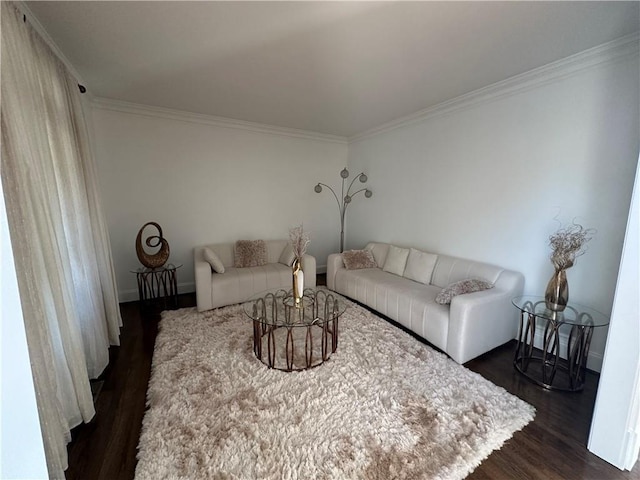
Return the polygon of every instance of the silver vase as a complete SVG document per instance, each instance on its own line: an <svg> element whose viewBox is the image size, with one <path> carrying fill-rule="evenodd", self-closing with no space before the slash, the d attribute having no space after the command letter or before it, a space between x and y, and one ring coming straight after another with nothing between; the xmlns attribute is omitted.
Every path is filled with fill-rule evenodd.
<svg viewBox="0 0 640 480"><path fill-rule="evenodd" d="M545 293L545 303L547 308L552 311L558 312L562 312L568 303L569 295L569 289L565 269L556 270L548 283Z"/></svg>

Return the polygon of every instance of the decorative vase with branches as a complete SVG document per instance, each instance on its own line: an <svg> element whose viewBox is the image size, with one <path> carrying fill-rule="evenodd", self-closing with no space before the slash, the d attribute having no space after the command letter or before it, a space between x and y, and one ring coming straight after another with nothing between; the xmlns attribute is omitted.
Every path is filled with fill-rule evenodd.
<svg viewBox="0 0 640 480"><path fill-rule="evenodd" d="M594 229L588 229L574 222L572 225L559 229L549 237L549 244L552 250L550 259L554 267L554 273L548 283L545 293L545 302L548 309L559 312L563 311L568 303L569 293L569 289L566 274L566 270L574 265L577 258L586 252L586 245L593 237L596 232Z"/></svg>
<svg viewBox="0 0 640 480"><path fill-rule="evenodd" d="M311 239L308 234L304 232L303 225L299 225L290 229L289 232L290 241L294 255L294 261L292 267L292 291L295 307L300 309L304 288L304 273L301 265L302 259L306 252Z"/></svg>
<svg viewBox="0 0 640 480"><path fill-rule="evenodd" d="M367 188L362 188L352 193L351 194L351 189L357 178L362 183L366 183L368 179L367 175L363 172L354 177L347 189L345 194L345 182L350 174L346 167L339 173L342 179L341 197L339 198L334 190L328 185L319 182L314 188L316 193L321 193L323 189L323 186L328 188L333 194L337 202L339 210L341 227L340 236L340 253L344 252L344 227L346 211L347 207L358 193L363 192L366 198L370 198L372 195L372 191Z"/></svg>

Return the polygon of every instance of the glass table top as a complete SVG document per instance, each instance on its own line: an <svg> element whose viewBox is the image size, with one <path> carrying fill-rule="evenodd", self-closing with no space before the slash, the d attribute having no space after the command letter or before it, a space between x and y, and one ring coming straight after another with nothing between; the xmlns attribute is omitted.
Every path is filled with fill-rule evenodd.
<svg viewBox="0 0 640 480"><path fill-rule="evenodd" d="M264 291L253 296L243 304L243 310L249 318L269 325L282 326L298 326L321 325L338 317L346 310L347 306L343 297L336 293L325 288L313 288L304 288L304 294L301 300L302 307L295 307L291 289L277 289Z"/></svg>
<svg viewBox="0 0 640 480"><path fill-rule="evenodd" d="M609 324L609 317L591 308L575 303L569 303L562 312L553 311L547 308L544 297L538 296L525 295L512 299L512 304L523 312L535 315L537 317L542 318L559 323L582 326L591 326L595 327L604 326Z"/></svg>
<svg viewBox="0 0 640 480"><path fill-rule="evenodd" d="M183 266L183 264L175 264L169 263L159 267L155 268L151 268L142 266L134 270L130 270L130 272L138 274L156 272L170 271L175 270Z"/></svg>

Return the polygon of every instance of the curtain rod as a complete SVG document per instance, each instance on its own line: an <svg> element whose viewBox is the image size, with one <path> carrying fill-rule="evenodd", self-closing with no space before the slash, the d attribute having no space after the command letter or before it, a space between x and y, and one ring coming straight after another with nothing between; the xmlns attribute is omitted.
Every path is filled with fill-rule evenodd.
<svg viewBox="0 0 640 480"><path fill-rule="evenodd" d="M16 7L23 15L23 22L27 24L27 13L30 16L29 21L30 26L37 32L43 41L47 44L54 54L65 66L72 76L78 80L82 81L82 77L78 73L56 44L51 38L47 32L37 19L31 12L26 2L22 0L16 0ZM87 92L86 87L78 82L78 87L81 93L83 94Z"/></svg>

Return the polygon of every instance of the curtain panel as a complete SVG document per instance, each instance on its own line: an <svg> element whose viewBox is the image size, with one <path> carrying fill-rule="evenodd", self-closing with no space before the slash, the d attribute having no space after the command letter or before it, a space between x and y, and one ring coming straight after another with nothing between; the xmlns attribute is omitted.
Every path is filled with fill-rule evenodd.
<svg viewBox="0 0 640 480"><path fill-rule="evenodd" d="M109 344L119 344L120 315L109 240L97 189L96 170L93 160L77 82L38 34L23 18L22 12L11 2L2 2L1 95L2 160L1 173L34 381L50 478L63 478L67 463L66 445L70 440L70 429L93 418L94 410L89 379L97 377L107 365Z"/></svg>

